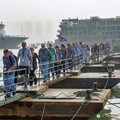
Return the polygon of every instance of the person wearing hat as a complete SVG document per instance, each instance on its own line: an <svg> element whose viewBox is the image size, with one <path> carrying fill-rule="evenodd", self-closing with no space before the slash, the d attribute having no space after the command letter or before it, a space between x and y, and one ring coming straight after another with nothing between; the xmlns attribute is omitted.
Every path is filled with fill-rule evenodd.
<svg viewBox="0 0 120 120"><path fill-rule="evenodd" d="M8 49L4 49L3 54L4 52L3 61L3 73L4 71L3 76L4 84L6 87L5 86L6 94L5 98L11 97L11 92L12 90L12 95L15 95L16 93L16 88L14 84L14 72L11 70L14 70L16 67L16 61L14 57L10 55L9 50Z"/></svg>

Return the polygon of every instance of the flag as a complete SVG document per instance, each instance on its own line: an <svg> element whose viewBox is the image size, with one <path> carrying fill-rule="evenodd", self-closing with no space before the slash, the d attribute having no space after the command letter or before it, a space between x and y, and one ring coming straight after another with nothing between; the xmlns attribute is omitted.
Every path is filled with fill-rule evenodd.
<svg viewBox="0 0 120 120"><path fill-rule="evenodd" d="M68 41L65 39L65 38L59 35L58 34L58 38L60 42Z"/></svg>

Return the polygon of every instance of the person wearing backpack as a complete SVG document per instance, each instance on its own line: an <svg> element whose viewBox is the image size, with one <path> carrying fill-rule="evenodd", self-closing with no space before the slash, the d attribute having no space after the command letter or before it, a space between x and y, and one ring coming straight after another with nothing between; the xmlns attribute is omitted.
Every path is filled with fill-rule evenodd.
<svg viewBox="0 0 120 120"><path fill-rule="evenodd" d="M49 50L49 49L46 48L44 42L43 44L42 42L41 47L38 54L40 62L40 68L43 75L43 80L44 78L43 82L47 82L48 79L49 81L49 61L51 60L52 56Z"/></svg>
<svg viewBox="0 0 120 120"><path fill-rule="evenodd" d="M10 51L10 55L14 57L16 61L16 66L15 70L19 69L18 68L18 60L16 55L14 55L12 51ZM15 76L14 83L17 83L18 79L17 77L18 75L18 71L15 71ZM11 58L11 57L10 56L10 58Z"/></svg>
<svg viewBox="0 0 120 120"><path fill-rule="evenodd" d="M4 84L6 87L5 86L6 94L5 98L7 98L11 97L11 92L12 90L12 95L15 95L16 93L16 86L14 84L14 71L13 73L12 70L14 70L16 67L16 61L14 57L9 54L9 50L8 49L4 49L3 54L4 52L3 61L3 66L4 64L3 71L4 73L3 74ZM10 72L7 71L11 71L11 72ZM7 73L5 72L9 72L8 73Z"/></svg>

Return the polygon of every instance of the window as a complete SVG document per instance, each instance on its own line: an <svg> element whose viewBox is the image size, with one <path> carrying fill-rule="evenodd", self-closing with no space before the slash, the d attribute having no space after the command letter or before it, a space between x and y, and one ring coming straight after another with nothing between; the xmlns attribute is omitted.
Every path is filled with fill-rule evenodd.
<svg viewBox="0 0 120 120"><path fill-rule="evenodd" d="M119 27L118 25L117 30L120 30L120 26Z"/></svg>

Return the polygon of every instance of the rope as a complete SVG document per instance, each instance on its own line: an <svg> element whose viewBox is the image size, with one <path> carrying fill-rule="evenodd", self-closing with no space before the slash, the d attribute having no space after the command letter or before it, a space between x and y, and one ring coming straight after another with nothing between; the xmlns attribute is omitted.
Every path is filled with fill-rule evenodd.
<svg viewBox="0 0 120 120"><path fill-rule="evenodd" d="M103 89L105 89L107 86L109 81L109 78L111 78L108 76L108 78L106 82L106 83ZM106 66L107 70L109 73L110 69L108 68L108 64L105 65ZM115 65L114 65L114 70L115 70ZM112 71L111 71L112 72ZM112 73L111 74L112 74Z"/></svg>
<svg viewBox="0 0 120 120"><path fill-rule="evenodd" d="M97 97L105 101L106 102L107 102L112 105L118 108L120 108L120 107L114 104L115 103L110 103L110 102L98 96Z"/></svg>
<svg viewBox="0 0 120 120"><path fill-rule="evenodd" d="M76 95L76 97L86 97L87 93L86 93L87 91L78 91L73 93L74 95ZM99 95L99 93L94 93L94 92L99 92L99 90L93 91L93 90L89 90L90 93L90 96L96 95L97 96ZM93 93L94 93L94 94Z"/></svg>
<svg viewBox="0 0 120 120"><path fill-rule="evenodd" d="M28 86L25 82L26 91L28 96L32 98L37 98L39 96L43 96L45 94L38 94L34 96L28 91ZM30 76L29 78L27 74L26 74L24 75L25 79L27 79L31 80L30 77L32 77L32 80L35 80L33 79L34 77Z"/></svg>
<svg viewBox="0 0 120 120"><path fill-rule="evenodd" d="M74 115L71 119L72 120L75 118L81 109L83 105L88 105L89 104L89 101L87 100L86 99L83 103L81 103L80 107L78 109ZM74 94L78 97L81 97L82 95L82 98L86 96L86 91L80 91L72 93ZM93 92L100 92L98 91L94 91L90 90L90 95L94 95L98 96L99 94ZM87 104L83 104L86 103L86 100L88 102Z"/></svg>
<svg viewBox="0 0 120 120"><path fill-rule="evenodd" d="M109 80L109 79L110 78L108 74L108 78L105 85L103 89L105 89L107 87ZM110 71L108 67L108 65L106 65L107 71L109 72Z"/></svg>
<svg viewBox="0 0 120 120"><path fill-rule="evenodd" d="M71 120L73 120L77 115L86 101L86 100L82 103L81 103L80 107L78 109L75 114L72 118ZM84 105L87 105L89 104L89 102L86 104Z"/></svg>
<svg viewBox="0 0 120 120"><path fill-rule="evenodd" d="M73 120L79 112L81 109L83 105L82 103L79 108L71 120Z"/></svg>
<svg viewBox="0 0 120 120"><path fill-rule="evenodd" d="M46 106L46 101L45 99L43 110L41 120L43 120L45 110Z"/></svg>
<svg viewBox="0 0 120 120"><path fill-rule="evenodd" d="M105 85L103 89L105 89L107 87L109 80L109 76L108 78Z"/></svg>

